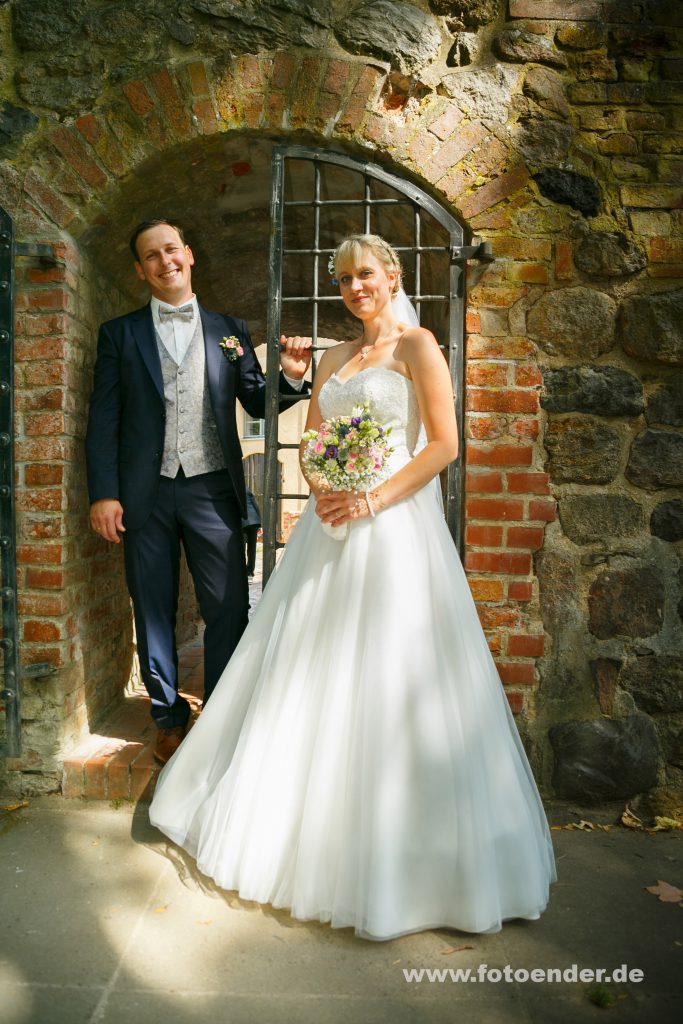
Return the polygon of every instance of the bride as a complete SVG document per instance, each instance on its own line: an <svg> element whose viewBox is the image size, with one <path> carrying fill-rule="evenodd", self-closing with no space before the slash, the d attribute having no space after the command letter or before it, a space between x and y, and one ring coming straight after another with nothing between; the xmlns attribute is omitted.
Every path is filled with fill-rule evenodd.
<svg viewBox="0 0 683 1024"><path fill-rule="evenodd" d="M306 430L367 402L374 418L391 427L390 476L367 494L321 491L311 479L312 495L247 629L204 712L159 777L149 815L153 824L194 856L201 871L245 899L287 908L295 918L320 920L373 940L442 926L473 932L497 932L506 918L539 918L556 875L550 835L540 798L470 594L467 580L435 495L435 477L458 453L451 378L435 338L429 331L397 320L392 298L401 288L397 253L378 235L348 237L335 251L334 266L343 301L363 324L359 338L325 351L315 377ZM348 525L342 539L329 527Z"/></svg>

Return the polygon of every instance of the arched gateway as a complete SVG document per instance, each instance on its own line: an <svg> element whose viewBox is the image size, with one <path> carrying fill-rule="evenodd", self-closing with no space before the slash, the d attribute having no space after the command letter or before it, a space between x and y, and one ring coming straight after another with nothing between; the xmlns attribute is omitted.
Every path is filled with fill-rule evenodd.
<svg viewBox="0 0 683 1024"><path fill-rule="evenodd" d="M512 150L506 164L497 141L489 153L482 123L468 120L454 102L435 94L414 122L396 116L395 98L385 103L386 74L360 61L279 53L238 58L228 69L197 58L122 84L103 106L35 133L30 166L2 195L14 218L21 258L16 261L15 323L17 632L23 691L20 755L3 761L11 779L22 791L59 789L68 752L96 740L103 718L135 679L134 638L120 552L90 532L82 446L98 324L147 300L132 270L126 239L139 219L162 214L184 225L196 259L193 281L204 305L246 318L257 346L276 337L277 260L282 256L282 329L339 338L340 308L333 300L324 254L350 229L371 227L390 238L405 253L408 293L415 296L423 321L450 350L467 473L467 507L461 463L444 483L450 524L464 551L471 586L514 711L521 711L532 699L542 638L531 551L541 544L544 526L554 515L539 439L538 373L532 344L502 323L529 291L521 270L537 272L550 246L511 238L506 250L515 274L470 272L470 309L465 300L468 223L528 188L528 175ZM284 210L281 231L271 192L279 179ZM460 161L468 161L475 189L453 174ZM483 333L478 304L486 308L488 336ZM273 153L284 171L273 176ZM459 533L464 507L469 529ZM274 210L276 229L268 259Z"/></svg>

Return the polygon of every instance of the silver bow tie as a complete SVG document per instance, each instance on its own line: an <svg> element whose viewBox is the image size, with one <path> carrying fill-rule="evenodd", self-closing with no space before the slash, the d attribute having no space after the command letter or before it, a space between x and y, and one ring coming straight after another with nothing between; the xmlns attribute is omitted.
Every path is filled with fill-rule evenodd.
<svg viewBox="0 0 683 1024"><path fill-rule="evenodd" d="M161 322L172 318L177 318L188 321L192 320L194 316L194 307L193 303L188 303L178 308L168 305L160 304L159 309L159 316Z"/></svg>

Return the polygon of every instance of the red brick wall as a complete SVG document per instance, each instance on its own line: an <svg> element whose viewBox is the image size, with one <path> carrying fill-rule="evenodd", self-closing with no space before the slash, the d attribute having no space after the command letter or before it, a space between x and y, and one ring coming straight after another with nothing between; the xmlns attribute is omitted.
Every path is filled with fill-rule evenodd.
<svg viewBox="0 0 683 1024"><path fill-rule="evenodd" d="M131 671L132 655L130 616L119 553L108 549L89 529L83 445L97 318L112 313L119 296L99 288L92 268L86 265L72 244L52 238L39 239L51 245L57 265L46 267L31 259L17 260L15 375L16 400L17 548L21 657L23 666L43 665L51 674L27 675L23 687L23 755L12 767L19 770L40 764L53 768L61 752L93 725L124 686Z"/></svg>
<svg viewBox="0 0 683 1024"><path fill-rule="evenodd" d="M534 359L534 346L524 337L482 334L481 308L508 309L520 296L520 289L508 282L484 283L470 289L472 307L467 314L466 375L466 441L467 445L465 567L483 627L514 713L524 710L537 679L535 660L544 653L544 638L532 561L533 552L543 546L544 527L555 518L555 501L550 496L549 476L543 469L545 454L539 440L540 426L539 390L543 380ZM537 276L547 278L547 263L539 263L539 255L550 260L550 243L510 238L507 243L515 260L508 271L514 280L524 280L530 267Z"/></svg>
<svg viewBox="0 0 683 1024"><path fill-rule="evenodd" d="M15 376L16 400L17 548L21 658L23 666L44 666L48 671L26 676L23 686L23 754L9 766L12 771L46 770L44 789L57 777L60 755L95 728L109 706L121 696L131 676L137 674L130 604L125 584L121 547L108 544L90 530L84 456L84 438L99 322L129 307L131 302L97 279L96 271L69 241L39 239L51 245L57 265L46 267L31 259L17 260ZM181 642L196 634L196 604L187 568L183 565L178 631Z"/></svg>

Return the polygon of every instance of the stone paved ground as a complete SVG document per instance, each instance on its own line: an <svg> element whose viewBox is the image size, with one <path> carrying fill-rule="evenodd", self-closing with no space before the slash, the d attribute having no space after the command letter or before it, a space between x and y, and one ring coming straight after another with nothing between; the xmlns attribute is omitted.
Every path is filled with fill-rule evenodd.
<svg viewBox="0 0 683 1024"><path fill-rule="evenodd" d="M683 913L677 903L662 903L644 889L659 879L683 885L683 835L630 833L626 831L553 831L559 874L548 909L538 922L509 922L499 934L479 936L438 929L384 943L368 942L321 924L294 921L286 912L242 901L233 893L222 892L198 873L193 863L149 825L147 802L104 803L41 796L19 810L0 810L0 900L3 928L0 962L0 1024L325 1024L572 1024L610 1020L614 1024L679 1023L683 978ZM623 964L644 971L644 981L603 986L616 1000L609 1009L600 1009L589 1000L592 982L406 982L403 968L478 968L484 964L494 968L616 968ZM567 807L550 809L551 816L566 821Z"/></svg>
<svg viewBox="0 0 683 1024"><path fill-rule="evenodd" d="M683 835L674 833L649 835L614 827L609 832L553 831L559 875L548 909L539 922L511 922L497 935L473 936L443 929L382 943L367 942L321 924L294 921L287 912L259 906L222 891L198 873L194 863L149 825L148 810L151 771L133 799L95 800L43 797L15 810L0 809L0 910L4 927L0 959L0 1024L223 1024L448 1024L462 1021L492 1024L571 1024L609 1019L617 1024L654 1020L661 1024L679 1022L683 984L683 914L677 903L662 903L644 889L661 879L683 887ZM485 964L494 969L603 968L611 971L623 964L644 971L643 982L618 982L602 987L615 1002L606 1010L590 1002L595 983L514 981L406 982L403 968L480 968ZM611 806L599 812L558 804L548 807L550 821L557 824L586 817L602 822L615 821L619 808ZM197 640L183 650L184 686L199 693L201 646ZM128 743L143 742L149 723L141 695L128 711L128 729L135 720L142 732ZM251 589L254 606L260 591L258 576ZM108 740L117 739L113 723Z"/></svg>

